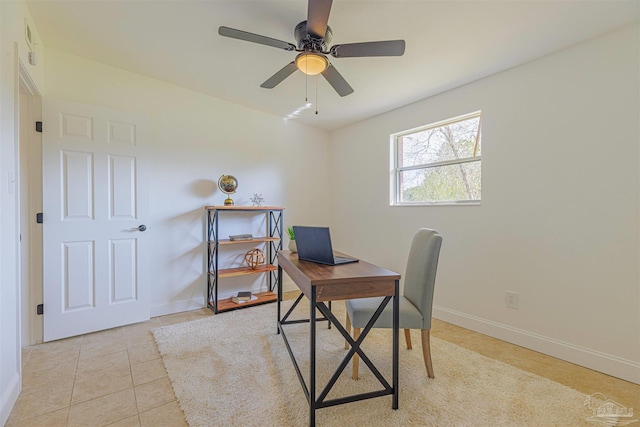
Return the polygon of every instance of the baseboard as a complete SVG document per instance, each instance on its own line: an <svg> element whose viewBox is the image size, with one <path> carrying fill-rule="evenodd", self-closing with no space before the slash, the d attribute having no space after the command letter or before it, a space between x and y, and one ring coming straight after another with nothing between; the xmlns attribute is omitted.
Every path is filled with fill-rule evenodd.
<svg viewBox="0 0 640 427"><path fill-rule="evenodd" d="M167 303L153 306L150 307L150 317L155 317L178 313L186 311L194 310L199 309L206 307L205 298L200 297L188 300L184 300Z"/></svg>
<svg viewBox="0 0 640 427"><path fill-rule="evenodd" d="M640 385L640 363L628 360L612 355L579 346L485 319L442 307L433 306L433 317L446 322L450 323L545 354Z"/></svg>
<svg viewBox="0 0 640 427"><path fill-rule="evenodd" d="M14 406L20 392L20 386L21 384L19 372L15 372L12 376L4 390L3 389L0 398L0 425L4 426L5 425Z"/></svg>
<svg viewBox="0 0 640 427"><path fill-rule="evenodd" d="M283 292L287 292L296 291L300 289L298 287L293 280L288 277L283 275L283 287L282 285Z"/></svg>

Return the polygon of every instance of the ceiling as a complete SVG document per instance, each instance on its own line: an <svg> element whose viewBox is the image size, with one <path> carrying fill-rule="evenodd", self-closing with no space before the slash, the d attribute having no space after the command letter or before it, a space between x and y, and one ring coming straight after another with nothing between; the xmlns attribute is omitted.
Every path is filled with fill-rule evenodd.
<svg viewBox="0 0 640 427"><path fill-rule="evenodd" d="M305 93L311 103L316 103L316 84L318 115L313 106L300 112L293 120L330 130L391 110L534 59L637 21L640 13L638 0L505 1L334 0L329 20L333 33L331 45L366 41L406 39L406 51L403 57L353 58L331 58L332 63L356 91L341 98L321 76L306 78L297 71L274 89L259 88L262 82L296 57L294 52L219 36L216 29L222 25L294 43L293 32L295 25L307 18L307 0L274 1L216 0L109 0L42 1L27 0L27 4L45 46L61 50L285 118L306 104Z"/></svg>

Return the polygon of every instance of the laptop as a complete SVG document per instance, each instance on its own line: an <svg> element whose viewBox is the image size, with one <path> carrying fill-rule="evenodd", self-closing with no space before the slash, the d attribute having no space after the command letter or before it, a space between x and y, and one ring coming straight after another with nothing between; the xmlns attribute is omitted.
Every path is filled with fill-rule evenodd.
<svg viewBox="0 0 640 427"><path fill-rule="evenodd" d="M337 265L349 263L358 262L359 260L355 258L347 257L335 256L333 252L332 247L329 228L325 227L297 226L293 226L298 255L299 259L327 265Z"/></svg>

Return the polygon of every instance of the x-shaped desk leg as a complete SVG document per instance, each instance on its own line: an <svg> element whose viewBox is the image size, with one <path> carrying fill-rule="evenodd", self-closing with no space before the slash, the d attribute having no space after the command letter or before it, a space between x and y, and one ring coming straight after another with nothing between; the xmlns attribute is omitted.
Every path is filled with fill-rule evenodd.
<svg viewBox="0 0 640 427"><path fill-rule="evenodd" d="M286 338L282 325L286 324L306 322L305 320L287 320L293 309L300 300L302 296L298 298L291 309L281 319L280 302L281 295L279 292L278 305L278 331L281 332L309 404L309 426L315 426L315 413L317 409L392 394L392 409L398 409L398 364L399 356L398 352L399 330L399 280L395 280L394 297L386 296L381 303L357 339L355 341L333 314L329 302L329 307L323 302L317 302L315 288L312 288L309 298L310 302L309 322L310 330L309 385L307 386ZM334 325L351 347L316 400L316 322L317 318L316 311L320 311L324 318ZM391 299L393 300L392 387L385 379L361 348L362 343ZM328 400L324 400L356 352L385 389Z"/></svg>
<svg viewBox="0 0 640 427"><path fill-rule="evenodd" d="M347 341L350 345L350 349L345 357L319 396L317 401L322 402L341 374L349 362L353 357L356 352L388 392L393 389L361 348L362 343L392 297L386 296L383 300L357 339L358 340L354 340L342 325L337 320L325 304L321 302L317 304L318 309L331 321Z"/></svg>
<svg viewBox="0 0 640 427"><path fill-rule="evenodd" d="M397 350L398 342L398 309L399 301L397 296L393 297L394 313L393 365L393 388L386 380L361 348L362 343L392 297L386 296L367 324L358 338L354 340L342 325L335 317L329 308L322 302L316 302L314 293L312 294L310 312L311 342L309 390L310 416L310 425L315 425L315 409L386 395L393 394L392 409L398 409L398 392L397 394L398 378L397 364L398 358ZM316 341L315 336L316 330L315 326L316 308L331 322L351 346L348 352L316 400L315 393L315 358ZM329 400L325 400L328 394L356 352L385 389Z"/></svg>

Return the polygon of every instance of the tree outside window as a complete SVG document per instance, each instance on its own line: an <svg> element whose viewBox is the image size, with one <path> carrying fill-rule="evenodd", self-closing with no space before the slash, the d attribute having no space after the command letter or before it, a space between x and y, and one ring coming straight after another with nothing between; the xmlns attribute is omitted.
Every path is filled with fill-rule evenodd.
<svg viewBox="0 0 640 427"><path fill-rule="evenodd" d="M395 191L394 204L398 205L479 202L481 198L481 112L471 114L398 134L393 136L395 147L394 183Z"/></svg>

